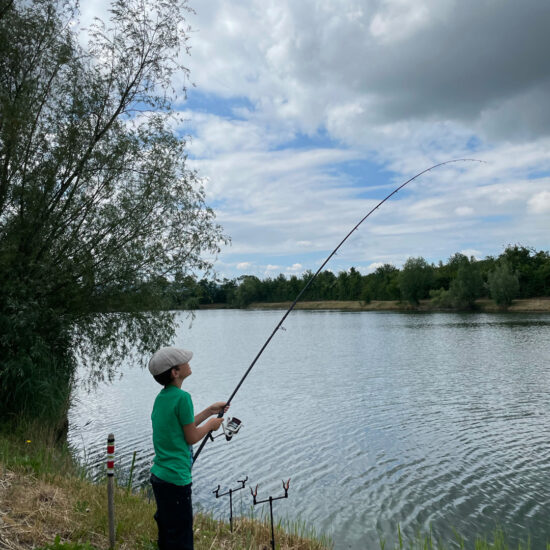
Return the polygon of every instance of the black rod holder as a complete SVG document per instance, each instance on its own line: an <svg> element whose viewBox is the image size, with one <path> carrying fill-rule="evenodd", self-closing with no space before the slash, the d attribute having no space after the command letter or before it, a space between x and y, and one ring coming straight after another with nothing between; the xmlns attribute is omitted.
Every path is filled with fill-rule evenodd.
<svg viewBox="0 0 550 550"><path fill-rule="evenodd" d="M242 489L245 487L245 484L248 479L247 475L244 480L239 480L236 482L241 483L241 486L235 489L230 489L226 492L221 494L219 493L220 489L220 485L218 485L217 489L213 491L217 499L224 496L229 495L230 499L230 529L233 533L233 524L232 501L232 495L233 493Z"/></svg>
<svg viewBox="0 0 550 550"><path fill-rule="evenodd" d="M271 531L271 546L272 550L275 550L274 526L273 513L273 501L288 498L288 493L290 481L290 477L285 484L282 480L282 485L285 493L283 496L275 497L270 496L269 498L259 501L257 499L258 484L254 490L251 487L251 493L253 497L253 504L255 505L264 503L269 502L270 509Z"/></svg>

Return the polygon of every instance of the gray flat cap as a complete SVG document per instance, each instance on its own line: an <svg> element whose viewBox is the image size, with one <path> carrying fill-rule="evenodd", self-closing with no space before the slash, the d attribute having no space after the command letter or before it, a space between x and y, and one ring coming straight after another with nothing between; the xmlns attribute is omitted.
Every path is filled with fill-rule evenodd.
<svg viewBox="0 0 550 550"><path fill-rule="evenodd" d="M188 363L193 356L193 352L173 347L163 347L154 353L149 362L148 368L152 375L155 376L164 372L176 366Z"/></svg>

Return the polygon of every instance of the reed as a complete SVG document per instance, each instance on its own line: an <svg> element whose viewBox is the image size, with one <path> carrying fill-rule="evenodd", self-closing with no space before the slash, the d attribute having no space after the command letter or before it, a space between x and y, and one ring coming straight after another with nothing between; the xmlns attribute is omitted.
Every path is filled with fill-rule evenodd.
<svg viewBox="0 0 550 550"><path fill-rule="evenodd" d="M416 533L416 536L410 539L405 539L398 525L397 542L392 546L388 546L384 538L381 537L379 543L380 550L454 550L458 549L463 550L531 550L531 543L529 539L515 543L511 543L504 529L498 527L493 532L491 537L481 536L476 536L473 542L468 542L457 532L454 533L454 540L445 542L434 538L431 532L427 534ZM543 550L550 550L550 543L547 543Z"/></svg>

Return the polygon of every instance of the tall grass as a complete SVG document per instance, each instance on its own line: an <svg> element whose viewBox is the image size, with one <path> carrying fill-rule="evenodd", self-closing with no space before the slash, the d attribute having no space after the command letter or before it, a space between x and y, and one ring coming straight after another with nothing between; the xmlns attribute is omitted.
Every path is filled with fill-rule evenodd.
<svg viewBox="0 0 550 550"><path fill-rule="evenodd" d="M51 431L28 425L7 433L0 430L0 510L3 520L0 524L0 546L16 550L39 548L55 550L87 550L104 549L108 547L107 493L106 482L93 483L88 480L85 472L75 463L67 446L55 445L55 434ZM147 490L129 491L125 481L115 490L115 507L117 550L152 550L156 548L157 527L153 517L156 507ZM231 533L228 522L215 519L211 513L201 512L195 515L194 533L196 550L211 550L222 548L229 550L256 550L270 547L271 530L266 518L234 518L234 529ZM332 547L327 541L309 536L313 533L302 524L278 523L275 533L277 548L291 550L325 550Z"/></svg>
<svg viewBox="0 0 550 550"><path fill-rule="evenodd" d="M23 420L18 423L11 422L0 425L0 462L3 469L9 469L26 473L30 473L37 476L65 472L69 475L77 477L83 477L87 474L74 459L69 446L66 442L59 442L57 427L53 427L43 423L38 419L33 421L29 420Z"/></svg>
<svg viewBox="0 0 550 550"><path fill-rule="evenodd" d="M476 536L473 542L467 543L462 535L456 532L454 534L454 540L448 541L435 540L431 532L427 534L417 533L415 537L409 540L405 539L398 525L397 532L397 543L390 547L386 543L385 539L381 537L379 542L380 550L454 550L458 549L463 550L531 550L531 543L529 539L515 543L511 543L508 538L504 529L500 528L496 528L493 532L491 537L481 536ZM546 547L532 550L550 550L550 543L546 543Z"/></svg>

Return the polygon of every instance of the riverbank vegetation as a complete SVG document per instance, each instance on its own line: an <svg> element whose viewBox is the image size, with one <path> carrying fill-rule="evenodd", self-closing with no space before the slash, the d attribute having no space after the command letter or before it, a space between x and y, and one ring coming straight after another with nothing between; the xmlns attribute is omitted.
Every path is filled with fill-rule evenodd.
<svg viewBox="0 0 550 550"><path fill-rule="evenodd" d="M93 483L89 481L85 470L73 461L70 449L55 442L55 435L38 424L9 432L0 431L0 549L17 550L104 550L108 548L107 492L106 483ZM267 517L259 518L246 515L235 520L233 534L227 522L202 512L195 515L195 549L200 550L224 549L229 550L267 550L270 546L271 532ZM145 490L130 492L123 483L115 492L116 538L118 550L155 550L156 526L153 518L154 502ZM478 550L530 550L529 541L511 544L507 535L500 528L489 536L479 536L468 544L458 532L452 541L437 540L430 532L407 539L396 525L397 542L390 545L382 535L378 547L382 550L406 549L415 550L442 550L456 548ZM300 522L285 522L277 526L275 536L279 550L330 550L334 545L324 537L317 535Z"/></svg>
<svg viewBox="0 0 550 550"><path fill-rule="evenodd" d="M385 303L384 309L409 309L423 305L424 309L474 310L487 300L491 300L500 310L509 307L514 299L527 299L550 296L550 253L519 245L508 246L498 257L490 257L480 260L457 253L451 256L445 263L441 261L436 265L430 264L423 258L409 258L401 269L389 264L380 265L371 273L363 275L354 267L336 274L330 271L321 272L302 297L302 302L318 303L353 302L362 303L364 309L381 309L375 305L371 308L369 304ZM171 282L167 280L160 281L168 302L175 308L206 306L213 303L220 307L246 307L252 304L256 306L292 302L312 276L313 272L305 272L301 277L294 275L288 277L282 274L262 279L251 275L245 275L237 279L218 281L189 277ZM391 303L400 303L399 307L392 307Z"/></svg>
<svg viewBox="0 0 550 550"><path fill-rule="evenodd" d="M24 434L21 426L11 433L0 431L0 547L12 550L29 550L33 548L76 550L103 550L109 548L107 510L107 494L106 483L92 483L87 478L86 471L74 462L67 446L55 444L55 434L39 425L28 425ZM155 509L154 500L146 490L130 492L124 484L115 491L116 548L120 550L155 550L157 529L153 516ZM236 520L232 534L227 522L214 518L210 513L198 513L195 517L195 549L200 550L223 548L229 550L254 550L270 547L271 530L267 518L244 517ZM300 522L279 524L275 536L279 548L291 550L326 550L332 547L324 537L317 537Z"/></svg>

